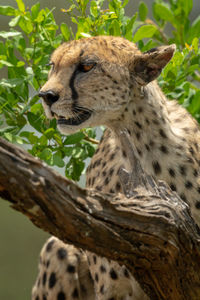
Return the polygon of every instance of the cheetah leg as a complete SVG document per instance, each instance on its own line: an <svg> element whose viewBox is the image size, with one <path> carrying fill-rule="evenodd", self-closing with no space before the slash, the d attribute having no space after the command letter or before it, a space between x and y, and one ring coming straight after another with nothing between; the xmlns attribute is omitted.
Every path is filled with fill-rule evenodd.
<svg viewBox="0 0 200 300"><path fill-rule="evenodd" d="M46 243L43 247L41 253L40 257L39 272L37 279L32 291L32 300L64 300L68 299L85 300L95 300L94 287L94 283L90 274L87 258L86 254L80 249L78 249L71 245L65 244L61 241L55 237L51 237Z"/></svg>
<svg viewBox="0 0 200 300"><path fill-rule="evenodd" d="M88 261L92 277L95 283L95 289L98 300L149 300L148 296L143 292L139 285L136 281L132 276L125 266L120 266L117 262L111 261L107 259L102 257L98 257L97 255L87 251Z"/></svg>

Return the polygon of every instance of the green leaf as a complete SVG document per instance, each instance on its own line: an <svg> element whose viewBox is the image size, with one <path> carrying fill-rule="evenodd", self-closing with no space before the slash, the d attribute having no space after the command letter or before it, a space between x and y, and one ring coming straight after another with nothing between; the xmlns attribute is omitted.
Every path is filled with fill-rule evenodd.
<svg viewBox="0 0 200 300"><path fill-rule="evenodd" d="M45 136L49 139L53 138L55 131L53 128L48 128L44 133Z"/></svg>
<svg viewBox="0 0 200 300"><path fill-rule="evenodd" d="M160 19L171 22L173 25L174 21L174 17L170 9L167 4L161 3L155 3L154 6L154 10L156 15L160 17Z"/></svg>
<svg viewBox="0 0 200 300"><path fill-rule="evenodd" d="M149 38L153 37L153 36L157 30L157 28L153 25L145 25L141 27L140 27L135 34L133 40L134 42L138 42L140 40L144 38Z"/></svg>
<svg viewBox="0 0 200 300"><path fill-rule="evenodd" d="M9 88L14 88L19 85L23 84L24 80L19 78L13 78L11 79L4 79L0 80L0 86L6 87Z"/></svg>
<svg viewBox="0 0 200 300"><path fill-rule="evenodd" d="M34 21L37 17L39 13L40 9L40 3L39 2L37 3L31 7L32 17L32 18Z"/></svg>
<svg viewBox="0 0 200 300"><path fill-rule="evenodd" d="M90 6L90 13L93 17L97 18L99 14L99 11L96 1L91 1Z"/></svg>
<svg viewBox="0 0 200 300"><path fill-rule="evenodd" d="M30 112L28 112L27 115L28 120L31 126L35 128L36 130L40 132L42 131L41 122L41 116L35 115L34 113Z"/></svg>
<svg viewBox="0 0 200 300"><path fill-rule="evenodd" d="M61 168L64 167L65 164L62 158L62 155L60 151L57 151L57 152L53 154L53 165L55 165Z"/></svg>
<svg viewBox="0 0 200 300"><path fill-rule="evenodd" d="M52 157L52 150L48 148L45 148L39 155L40 158L45 161L49 161Z"/></svg>
<svg viewBox="0 0 200 300"><path fill-rule="evenodd" d="M3 15L12 16L16 15L16 11L13 7L9 6L0 6L0 15Z"/></svg>
<svg viewBox="0 0 200 300"><path fill-rule="evenodd" d="M21 18L21 16L19 15L17 16L10 21L9 24L10 27L14 27L17 26Z"/></svg>
<svg viewBox="0 0 200 300"><path fill-rule="evenodd" d="M25 6L23 2L23 0L16 0L18 7L21 12L24 12L25 10Z"/></svg>
<svg viewBox="0 0 200 300"><path fill-rule="evenodd" d="M71 35L70 31L68 27L65 23L62 23L60 27L61 31L61 32L63 36L66 41L70 40L70 35Z"/></svg>
<svg viewBox="0 0 200 300"><path fill-rule="evenodd" d="M148 8L146 4L142 1L141 3L140 1L139 8L139 16L141 20L141 21L145 21L148 13Z"/></svg>
<svg viewBox="0 0 200 300"><path fill-rule="evenodd" d="M185 12L186 14L187 17L192 9L193 5L193 0L181 0L180 3L180 4Z"/></svg>
<svg viewBox="0 0 200 300"><path fill-rule="evenodd" d="M127 23L125 30L126 30L125 37L126 39L130 40L132 39L133 31L133 27L137 18L137 14L138 16L137 12Z"/></svg>
<svg viewBox="0 0 200 300"><path fill-rule="evenodd" d="M67 136L65 140L64 145L75 144L81 141L85 136L83 132L77 132L77 133Z"/></svg>
<svg viewBox="0 0 200 300"><path fill-rule="evenodd" d="M5 38L13 37L21 35L21 32L13 31L14 32L9 31L11 32L1 31L0 32L0 37Z"/></svg>
<svg viewBox="0 0 200 300"><path fill-rule="evenodd" d="M36 144L38 140L38 136L37 138L33 132L24 131L20 133L20 136L24 137L32 144Z"/></svg>
<svg viewBox="0 0 200 300"><path fill-rule="evenodd" d="M198 54L198 50L199 40L197 37L195 37L192 42L192 46L196 54Z"/></svg>
<svg viewBox="0 0 200 300"><path fill-rule="evenodd" d="M197 91L194 96L190 105L188 108L190 112L192 115L198 112L199 114L200 112L200 91Z"/></svg>
<svg viewBox="0 0 200 300"><path fill-rule="evenodd" d="M0 59L0 64L1 64L8 67L13 67L14 65L7 61Z"/></svg>

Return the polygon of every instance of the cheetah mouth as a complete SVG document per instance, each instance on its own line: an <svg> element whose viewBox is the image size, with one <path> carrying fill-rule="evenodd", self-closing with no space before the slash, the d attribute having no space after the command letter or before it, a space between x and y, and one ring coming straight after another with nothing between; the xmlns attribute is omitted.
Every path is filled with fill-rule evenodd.
<svg viewBox="0 0 200 300"><path fill-rule="evenodd" d="M83 123L89 119L91 117L92 113L91 111L80 110L79 112L76 112L76 116L71 118L66 119L65 117L59 116L57 118L57 125L64 125L77 126Z"/></svg>

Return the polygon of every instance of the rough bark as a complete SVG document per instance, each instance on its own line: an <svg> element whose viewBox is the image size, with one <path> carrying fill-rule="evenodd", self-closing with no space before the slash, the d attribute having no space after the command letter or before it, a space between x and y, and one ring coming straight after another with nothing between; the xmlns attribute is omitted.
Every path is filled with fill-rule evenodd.
<svg viewBox="0 0 200 300"><path fill-rule="evenodd" d="M130 162L135 166L131 174L121 169L120 179L123 186L125 195L119 194L114 196L110 194L103 194L95 191L80 188L73 182L66 179L20 148L0 139L0 196L11 203L13 208L23 213L37 226L66 242L114 260L126 266L153 300L158 299L174 300L185 299L200 299L200 248L198 232L195 224L192 219L187 205L163 182L155 183L152 178L144 173L140 165L134 148L130 144L126 133L122 133L119 137L122 143L126 144L128 150Z"/></svg>

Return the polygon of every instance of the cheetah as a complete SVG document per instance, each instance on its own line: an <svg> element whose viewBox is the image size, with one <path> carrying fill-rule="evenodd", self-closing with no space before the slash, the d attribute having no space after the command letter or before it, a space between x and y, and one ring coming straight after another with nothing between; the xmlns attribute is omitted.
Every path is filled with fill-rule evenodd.
<svg viewBox="0 0 200 300"><path fill-rule="evenodd" d="M130 171L126 150L121 147L117 132L126 129L137 150L141 165L147 174L152 175L155 180L163 180L167 182L173 191L177 192L182 199L188 203L193 217L198 227L200 220L199 216L200 202L200 181L199 170L200 160L199 149L200 133L197 122L192 118L186 110L174 101L168 101L155 80L172 57L175 50L175 45L163 46L141 53L133 43L121 37L99 36L64 43L56 49L51 58L51 68L48 79L38 94L43 98L43 104L45 112L48 118L56 118L58 128L62 134L71 134L83 128L102 125L106 127L104 134L87 170L87 180L86 184L88 188L110 193L122 193L122 189L119 179L119 171L122 167ZM32 292L32 300L63 300L68 299L95 300L146 300L150 298L145 294L144 288L139 285L130 273L128 269L118 263L66 244L52 236L43 247L40 257L39 274Z"/></svg>

